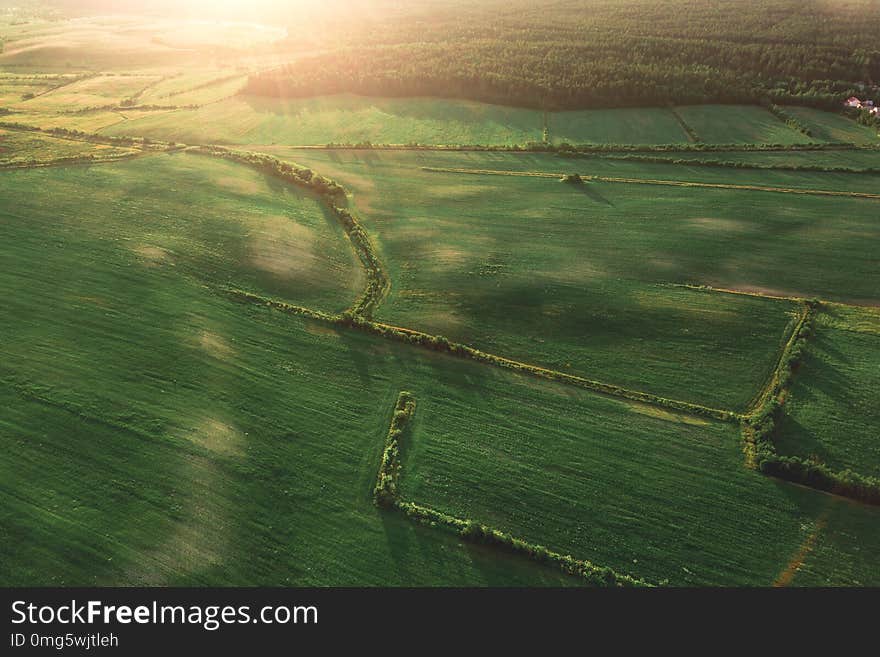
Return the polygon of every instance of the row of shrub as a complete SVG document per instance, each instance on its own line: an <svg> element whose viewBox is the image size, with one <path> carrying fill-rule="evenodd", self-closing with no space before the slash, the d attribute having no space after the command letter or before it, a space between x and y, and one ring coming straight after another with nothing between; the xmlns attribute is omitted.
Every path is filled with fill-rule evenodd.
<svg viewBox="0 0 880 657"><path fill-rule="evenodd" d="M232 150L216 146L199 146L191 149L192 152L210 155L249 165L259 170L306 189L318 195L342 225L355 249L367 275L367 284L363 292L350 311L354 315L370 317L387 290L389 282L381 262L368 236L352 213L340 204L345 202L346 197L344 188L334 181L316 173L306 167L300 167L265 154Z"/></svg>
<svg viewBox="0 0 880 657"><path fill-rule="evenodd" d="M531 142L524 144L501 145L474 144L441 145L417 143L395 144L374 144L368 141L353 143L328 143L320 148L347 150L415 150L438 151L539 152L557 153L564 156L576 156L583 153L628 152L668 152L775 151L822 151L867 149L872 151L880 146L863 146L847 143L821 143L787 144L760 143L748 144L738 143L728 144L686 143L654 144L623 144L619 143L597 144L588 143L584 144Z"/></svg>
<svg viewBox="0 0 880 657"><path fill-rule="evenodd" d="M790 114L781 106L774 103L769 103L766 108L775 116L790 128L803 134L808 137L814 137L808 127L796 118Z"/></svg>
<svg viewBox="0 0 880 657"><path fill-rule="evenodd" d="M453 531L464 540L501 549L507 552L524 556L538 563L558 568L562 572L582 578L593 586L608 587L646 587L651 585L641 579L617 573L611 568L598 566L588 561L576 559L569 555L562 555L543 546L529 543L504 532L491 528L471 520L463 520L418 504L397 500L395 506L411 519L433 527L441 527Z"/></svg>
<svg viewBox="0 0 880 657"><path fill-rule="evenodd" d="M634 161L653 164L665 164L744 169L796 171L806 172L880 174L880 168L859 168L840 166L831 166L800 164L765 164L742 161L712 160L677 158L639 154L609 154L601 156L604 159Z"/></svg>
<svg viewBox="0 0 880 657"><path fill-rule="evenodd" d="M848 497L872 504L880 504L880 479L861 475L850 470L836 471L823 464L798 456L783 456L778 454L773 439L782 411L782 401L792 382L793 375L801 364L805 355L809 340L813 333L812 322L821 305L817 300L807 300L804 311L783 351L779 364L758 406L746 422L748 433L753 441L754 461L759 470L766 474L828 492Z"/></svg>
<svg viewBox="0 0 880 657"><path fill-rule="evenodd" d="M181 105L138 104L133 101L128 105L126 101L131 99L126 99L117 104L111 104L90 106L86 106L65 112L65 114L83 114L108 111L110 112L127 111L146 111L169 110L179 110L184 109L188 110L197 109L201 106L195 104Z"/></svg>
<svg viewBox="0 0 880 657"><path fill-rule="evenodd" d="M485 352L470 346L454 342L445 337L370 321L350 313L343 313L338 320L341 324L390 339L496 366L548 380L560 382L605 394L629 399L635 401L662 406L671 410L727 421L736 421L740 416L731 411L711 408L678 400L673 400L621 387L523 363Z"/></svg>
<svg viewBox="0 0 880 657"><path fill-rule="evenodd" d="M39 133L61 138L66 138L98 144L120 146L157 149L171 149L180 148L183 146L174 143L152 140L146 137L114 136L108 136L72 129L59 127L51 128L45 128L14 122L0 122L0 128Z"/></svg>
<svg viewBox="0 0 880 657"><path fill-rule="evenodd" d="M142 154L136 151L111 154L90 153L71 156L67 156L42 160L31 158L25 160L0 163L0 168L10 169L21 168L36 168L43 167L76 164L98 163L114 161L135 157Z"/></svg>
<svg viewBox="0 0 880 657"><path fill-rule="evenodd" d="M375 504L384 507L393 507L399 500L399 489L398 482L401 468L400 459L400 442L409 423L414 415L416 403L413 394L407 391L400 391L389 428L373 494Z"/></svg>
<svg viewBox="0 0 880 657"><path fill-rule="evenodd" d="M674 105L670 105L669 108L674 117L682 128L686 133L692 143L700 143L703 141L692 126L687 123L684 118L677 110Z"/></svg>

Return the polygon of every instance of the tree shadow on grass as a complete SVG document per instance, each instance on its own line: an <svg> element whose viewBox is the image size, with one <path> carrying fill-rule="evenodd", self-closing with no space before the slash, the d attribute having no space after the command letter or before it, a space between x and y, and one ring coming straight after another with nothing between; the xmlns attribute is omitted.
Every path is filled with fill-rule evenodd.
<svg viewBox="0 0 880 657"><path fill-rule="evenodd" d="M576 184L568 184L566 185L585 196L594 202L613 207L615 205L599 191L594 183L588 181L584 181Z"/></svg>

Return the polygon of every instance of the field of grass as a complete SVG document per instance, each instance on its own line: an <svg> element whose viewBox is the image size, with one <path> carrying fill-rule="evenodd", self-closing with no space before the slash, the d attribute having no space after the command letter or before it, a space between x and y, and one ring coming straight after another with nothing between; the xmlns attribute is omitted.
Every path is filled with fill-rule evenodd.
<svg viewBox="0 0 880 657"><path fill-rule="evenodd" d="M144 88L158 80L158 76L124 75L101 75L77 81L18 104L15 109L22 110L44 112L62 112L74 109L112 105L119 105L124 99L134 96Z"/></svg>
<svg viewBox="0 0 880 657"><path fill-rule="evenodd" d="M665 283L709 284L720 287L813 295L876 298L877 278L872 237L877 235L876 201L723 190L598 183L572 187L552 179L437 173L421 170L418 163L496 166L505 157L512 168L556 163L551 157L478 154L298 151L290 156L345 183L354 193L353 202L378 243L391 272L392 290L377 316L392 324L418 328L515 358L675 398L742 409L768 373L790 319L791 308L782 303L742 297L726 297L661 286Z"/></svg>
<svg viewBox="0 0 880 657"><path fill-rule="evenodd" d="M602 143L623 144L627 143L644 144L657 144L688 143L688 137L668 108L644 108L632 109L620 109L571 111L548 113L548 120L552 142L573 144Z"/></svg>
<svg viewBox="0 0 880 657"><path fill-rule="evenodd" d="M880 477L876 391L880 385L880 274L877 256L880 174L735 168L616 159L614 153L571 158L550 153L306 148L330 143L514 145L539 141L608 144L731 143L878 142L871 132L840 116L801 108L785 108L814 131L810 139L758 106L708 106L545 112L458 100L337 96L284 100L238 95L247 74L301 55L270 47L285 31L255 24L110 17L63 21L30 20L0 29L0 121L183 142L239 145L311 168L345 186L359 224L323 198L240 162L190 152L145 152L21 130L0 129L0 409L0 585L313 585L578 586L585 582L523 558L377 508L371 497L398 392L411 390L418 404L402 448L401 497L652 583L683 585L880 585L880 510L753 471L740 425L671 410L674 401L641 402L443 353L437 340L419 346L380 336L363 318L307 319L282 312L262 297L333 314L350 308L370 281L354 248L374 249L391 283L372 316L375 321L445 337L498 356L690 404L748 413L774 372L804 304L775 296L821 297L824 303L803 361L799 361L773 438L778 452ZM653 153L648 156L779 165L880 167L880 150ZM129 100L143 105L200 105L199 109L77 111ZM38 165L83 154L120 161L45 167ZM597 177L578 185L558 180L569 173ZM825 190L863 197L793 193Z"/></svg>
<svg viewBox="0 0 880 657"><path fill-rule="evenodd" d="M786 401L784 418L774 439L781 454L812 458L835 469L849 469L869 476L880 477L880 439L876 430L880 423L880 412L877 405L877 392L880 387L880 313L874 308L859 309L839 306L831 306L818 316L816 324L817 334L811 345L806 361L798 372L794 387Z"/></svg>
<svg viewBox="0 0 880 657"><path fill-rule="evenodd" d="M817 140L832 142L844 142L869 145L875 145L880 144L880 138L876 130L860 124L844 116L811 108L793 107L785 107L786 111L809 128L811 132Z"/></svg>
<svg viewBox="0 0 880 657"><path fill-rule="evenodd" d="M181 110L173 115L153 117L109 128L108 134L139 134L153 138L196 143L249 143L286 145L290 146L369 142L376 144L417 143L435 145L464 144L523 144L541 141L545 117L543 112L474 102L426 98L377 98L343 95L304 99L277 99L249 96L238 96L194 110ZM546 113L550 137L554 143L619 143L644 144L687 143L689 138L668 108L641 109L590 110ZM771 143L796 144L814 141L787 126L765 109L749 106L694 106L677 109L706 143ZM185 104L179 96L176 104Z"/></svg>
<svg viewBox="0 0 880 657"><path fill-rule="evenodd" d="M128 214L91 217L64 209L69 173L59 169L6 176L3 194L55 184L50 205L13 198L0 225L3 261L0 290L8 302L0 327L8 338L0 346L2 473L0 480L0 580L8 584L364 584L529 585L578 583L526 561L467 543L373 508L370 495L393 402L400 388L412 389L419 400L414 448L405 454L409 492L444 509L462 509L560 549L660 581L766 584L782 571L824 509L826 496L775 482L743 469L736 427L700 421L543 382L226 300L203 286L208 276L198 241L222 244L220 221L235 223L235 216L218 217L213 227L192 220L198 239L178 244L175 264L151 260L129 247L131 232L160 235L159 214L174 211L171 192L147 204L146 190L131 187L114 200L122 181L137 177L131 165L150 163L149 172L171 167L176 183L158 178L166 189L187 181L188 160L210 168L214 182L230 165L185 155L159 156L92 168L96 193L118 212L130 205ZM877 557L845 542L825 545L837 583L877 583ZM463 506L455 482L470 482L476 467L504 478L505 486L477 482L482 497ZM833 518L842 533L877 525L875 509ZM219 184L203 188L200 204L231 202ZM233 270L231 283L246 283L246 275ZM680 504L683 489L691 503Z"/></svg>
<svg viewBox="0 0 880 657"><path fill-rule="evenodd" d="M403 444L402 496L463 518L471 518L537 543L658 582L666 580L675 585L708 585L714 584L769 585L787 566L822 515L827 513L828 498L811 491L777 483L744 469L736 427L691 420L581 393L541 396L540 411L528 401L533 395L516 388L493 391L488 403L474 405L466 393L442 401L430 395L419 397L411 445ZM828 556L855 581L866 583L877 578L877 553L862 554L855 545L827 544ZM833 510L831 516L841 529L878 522L880 510L863 507L845 514Z"/></svg>
<svg viewBox="0 0 880 657"><path fill-rule="evenodd" d="M809 137L789 127L764 108L753 106L702 105L677 107L676 111L705 143L726 144L757 143L790 144L808 143L819 139Z"/></svg>
<svg viewBox="0 0 880 657"><path fill-rule="evenodd" d="M542 113L534 110L511 108L472 102L435 99L381 99L345 95L307 99L284 100L240 96L195 110L182 110L171 115L140 120L108 129L107 134L138 134L193 143L252 143L298 145L321 145L331 142L347 142L453 144L512 144L542 141Z"/></svg>
<svg viewBox="0 0 880 657"><path fill-rule="evenodd" d="M356 257L337 222L314 199L257 172L225 162L183 153L145 157L113 164L4 172L4 226L10 231L27 222L28 229L51 226L58 237L57 248L77 249L78 241L84 234L126 251L140 266L171 270L212 285L224 285L233 280L237 285L328 311L341 311L361 293L363 275ZM21 241L27 237L8 234L4 240Z"/></svg>
<svg viewBox="0 0 880 657"><path fill-rule="evenodd" d="M47 162L58 159L91 155L95 157L106 158L132 154L137 152L133 149L58 138L35 132L0 129L0 166L15 166L27 164Z"/></svg>
<svg viewBox="0 0 880 657"><path fill-rule="evenodd" d="M655 158L665 158L671 160L698 160L722 162L734 162L764 166L806 166L832 168L838 167L856 169L880 169L880 150L868 149L842 149L823 151L768 151L762 152L736 151L702 152L647 153L639 155ZM626 154L617 153L608 155L612 157L626 156Z"/></svg>

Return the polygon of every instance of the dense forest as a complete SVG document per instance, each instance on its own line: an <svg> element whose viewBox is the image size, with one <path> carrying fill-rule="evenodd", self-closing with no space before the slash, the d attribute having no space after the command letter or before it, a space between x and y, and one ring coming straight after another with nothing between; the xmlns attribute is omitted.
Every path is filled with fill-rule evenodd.
<svg viewBox="0 0 880 657"><path fill-rule="evenodd" d="M561 0L537 3L518 0L466 3L456 0L411 3L403 8L373 2L374 12L358 11L328 24L320 53L298 57L285 66L250 77L247 93L293 97L345 92L392 96L428 95L470 99L549 109L631 106L645 104L723 102L774 102L836 107L847 94L871 92L880 81L880 0L624 0ZM292 29L289 43L278 46L294 48L298 33Z"/></svg>

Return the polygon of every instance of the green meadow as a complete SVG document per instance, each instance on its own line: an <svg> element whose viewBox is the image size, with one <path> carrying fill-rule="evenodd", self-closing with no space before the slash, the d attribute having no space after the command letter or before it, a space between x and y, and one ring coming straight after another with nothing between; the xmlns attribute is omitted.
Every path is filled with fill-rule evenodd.
<svg viewBox="0 0 880 657"><path fill-rule="evenodd" d="M786 111L809 128L812 133L817 139L825 141L853 143L865 145L880 145L880 137L877 130L860 124L846 117L832 113L804 107L787 107Z"/></svg>
<svg viewBox="0 0 880 657"><path fill-rule="evenodd" d="M418 328L521 360L662 395L741 410L750 402L771 369L791 319L792 307L784 302L743 296L711 294L673 287L669 284L702 285L785 294L831 296L843 288L854 297L876 298L877 281L870 235L876 235L876 201L726 190L590 182L577 187L544 178L430 172L418 164L496 168L503 155L299 151L289 156L341 181L353 191L353 202L388 263L393 285L377 317L392 324ZM511 168L535 167L537 156L508 156ZM557 160L544 158L546 166L557 166Z"/></svg>
<svg viewBox="0 0 880 657"><path fill-rule="evenodd" d="M775 144L794 144L809 143L820 139L811 138L789 127L767 110L756 106L699 105L677 107L676 110L682 118L696 133L702 142L720 144L762 143Z"/></svg>
<svg viewBox="0 0 880 657"><path fill-rule="evenodd" d="M877 391L880 386L880 313L874 308L859 309L841 306L829 306L819 316L816 323L816 335L785 404L785 414L775 441L781 454L803 456L837 469L849 469L868 476L880 477L880 439L877 434L880 413L877 406Z"/></svg>
<svg viewBox="0 0 880 657"><path fill-rule="evenodd" d="M571 553L653 581L679 585L768 585L784 572L818 522L830 519L840 531L870 528L866 536L877 536L877 508L829 509L829 497L773 481L742 467L742 452L735 426L704 422L581 393L541 396L540 411L524 400L531 396L517 388L494 390L477 409L463 392L453 399L418 398L412 443L403 445L402 496L463 518L470 518L564 553ZM837 563L836 584L873 581L878 564L876 552L860 550L855 542L826 542L824 559Z"/></svg>
<svg viewBox="0 0 880 657"><path fill-rule="evenodd" d="M728 423L671 409L682 402L748 415L763 398L809 297L823 300L804 352L784 390L772 440L780 454L880 478L878 426L880 173L794 170L793 166L880 170L880 152L875 132L841 115L796 106L784 109L811 130L809 138L757 104L544 111L461 100L343 95L291 99L242 94L249 75L314 53L318 41L277 28L245 23L108 16L59 21L30 16L0 23L0 121L43 129L0 128L0 450L0 585L435 586L579 586L584 580L375 506L373 491L398 394L412 391L417 409L401 443L401 498L654 584L681 586L880 586L880 508L762 475L736 414ZM300 170L255 167L183 148L201 143L266 153L337 181L348 194L337 197ZM380 268L389 281L371 319L403 330L385 337L350 310ZM148 151L47 133L51 128L178 142L180 147ZM538 145L551 144L644 145L578 155L453 147ZM552 373L453 356L437 336ZM343 317L319 320L280 311L283 303ZM559 372L627 389L592 392ZM405 329L432 334L417 346ZM731 146L700 152L693 141ZM663 399L635 403L632 390ZM828 142L830 150L784 148ZM749 150L755 144L780 144L779 150Z"/></svg>
<svg viewBox="0 0 880 657"><path fill-rule="evenodd" d="M135 165L172 174L177 183L208 170L216 182L233 166L187 155L161 155L91 168L95 193L109 210L94 217L66 208L63 191L79 181L77 168L4 173L5 189L52 189L52 204L4 204L0 289L10 304L3 316L0 376L2 461L1 579L8 584L343 584L554 585L578 583L523 560L469 544L373 507L370 495L394 399L400 389L411 389L419 400L412 451L405 454L407 493L441 508L464 511L577 556L669 583L767 583L783 570L824 509L826 496L770 480L743 469L737 429L536 380L229 300L212 286L220 278L241 286L250 281L249 238L239 225L259 223L229 211L212 219L190 215L189 239L162 242L163 214L177 213L173 190L139 205L147 190L123 183L137 178ZM877 563L856 546L831 544L837 583L876 583ZM877 523L875 510L835 518L843 530ZM235 207L228 188L219 183L202 188L204 206L214 194L224 207ZM292 223L309 223L294 194L281 192ZM239 266L220 272L204 251L219 251ZM470 486L476 467L504 484ZM131 247L165 244L173 258ZM482 495L465 508L458 502L468 489ZM679 503L684 489L692 504Z"/></svg>
<svg viewBox="0 0 880 657"><path fill-rule="evenodd" d="M99 158L109 158L134 154L134 149L60 138L29 131L9 130L0 128L0 166L19 166L50 162L60 158L91 156Z"/></svg>

